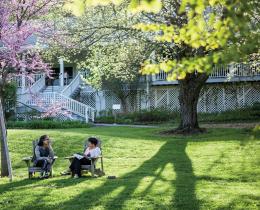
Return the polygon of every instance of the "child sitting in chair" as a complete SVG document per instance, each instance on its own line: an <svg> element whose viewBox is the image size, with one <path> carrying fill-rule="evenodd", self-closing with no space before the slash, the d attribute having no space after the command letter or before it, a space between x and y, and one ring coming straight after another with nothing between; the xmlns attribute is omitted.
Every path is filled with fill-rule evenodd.
<svg viewBox="0 0 260 210"><path fill-rule="evenodd" d="M91 165L91 158L96 158L100 156L101 155L101 151L99 147L97 147L98 143L98 139L97 139L94 137L90 137L88 140L88 146L85 150L82 156L81 155L75 156L74 157L71 163L70 167L69 167L72 173L72 177L77 178L81 177L81 165Z"/></svg>

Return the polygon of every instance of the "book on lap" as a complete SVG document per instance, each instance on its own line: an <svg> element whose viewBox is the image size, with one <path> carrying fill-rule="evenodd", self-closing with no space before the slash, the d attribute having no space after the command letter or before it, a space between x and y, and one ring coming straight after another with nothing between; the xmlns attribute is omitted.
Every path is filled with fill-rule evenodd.
<svg viewBox="0 0 260 210"><path fill-rule="evenodd" d="M74 154L73 156L78 159L81 160L83 157L84 159L84 156L80 154Z"/></svg>

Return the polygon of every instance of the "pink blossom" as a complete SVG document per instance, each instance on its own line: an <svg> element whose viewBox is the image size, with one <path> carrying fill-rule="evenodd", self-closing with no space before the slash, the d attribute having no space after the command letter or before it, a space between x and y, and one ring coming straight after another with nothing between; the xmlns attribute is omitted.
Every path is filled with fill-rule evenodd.
<svg viewBox="0 0 260 210"><path fill-rule="evenodd" d="M51 65L45 62L36 48L35 48L34 44L29 41L31 39L39 39L44 42L48 38L55 37L55 33L47 33L53 31L52 24L45 23L42 19L42 17L47 14L50 10L59 5L63 1L57 0L28 0L24 1L16 0L1 0L0 3L0 76L0 84L2 85L10 81L14 76L23 75L28 79L33 82L33 75L36 74L43 73L49 77L52 75ZM54 104L50 107L42 106L46 115L49 112L50 116L59 111L62 111L60 104ZM39 106L41 106L41 102L39 102Z"/></svg>

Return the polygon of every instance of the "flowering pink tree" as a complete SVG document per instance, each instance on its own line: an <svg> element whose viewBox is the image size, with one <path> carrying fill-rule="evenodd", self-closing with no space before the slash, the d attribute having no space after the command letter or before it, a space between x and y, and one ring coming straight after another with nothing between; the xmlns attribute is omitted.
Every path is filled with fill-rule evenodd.
<svg viewBox="0 0 260 210"><path fill-rule="evenodd" d="M5 121L2 104L2 98L5 85L11 81L12 77L19 75L23 75L26 77L31 78L32 74L37 73L44 73L47 75L51 74L50 66L44 62L38 52L27 40L33 37L33 36L38 38L45 37L43 32L46 32L47 22L42 19L52 9L61 1L55 0L1 0L0 3L0 115L1 149L1 176L8 176L12 179L11 164L8 151Z"/></svg>

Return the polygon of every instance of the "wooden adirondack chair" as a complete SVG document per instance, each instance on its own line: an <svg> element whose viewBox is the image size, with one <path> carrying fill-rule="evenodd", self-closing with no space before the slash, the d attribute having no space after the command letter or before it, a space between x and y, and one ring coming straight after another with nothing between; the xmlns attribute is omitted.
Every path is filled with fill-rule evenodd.
<svg viewBox="0 0 260 210"><path fill-rule="evenodd" d="M28 156L30 157L25 157L22 159L26 164L28 168L28 178L31 179L36 172L41 172L41 167L37 167L32 165L33 156ZM38 141L38 140L34 140L33 142L32 140L32 152L34 156L35 150L36 145L37 147ZM51 166L50 174L51 178L53 175L53 170ZM54 156L53 160L53 164L51 165L53 165L55 161L58 157L56 156Z"/></svg>
<svg viewBox="0 0 260 210"><path fill-rule="evenodd" d="M97 148L98 147L99 147L101 151L101 155L99 157L95 158L89 158L91 161L91 165L81 165L81 168L82 172L90 172L92 177L95 177L95 175L99 176L103 176L105 175L103 163L103 157L102 153L101 140L98 140ZM65 157L66 160L67 158L70 162L70 164L73 160L74 156L68 156L70 157ZM88 140L86 140L84 145L84 149L83 152L85 152L85 150L88 146ZM100 159L101 169L96 167L99 159Z"/></svg>

